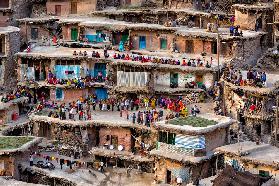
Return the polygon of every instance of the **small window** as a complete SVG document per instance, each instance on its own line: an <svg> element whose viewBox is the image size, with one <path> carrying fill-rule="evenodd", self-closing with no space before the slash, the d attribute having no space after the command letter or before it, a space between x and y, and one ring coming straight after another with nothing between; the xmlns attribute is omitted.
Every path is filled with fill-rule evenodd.
<svg viewBox="0 0 279 186"><path fill-rule="evenodd" d="M263 177L269 177L269 171L259 170L259 175Z"/></svg>
<svg viewBox="0 0 279 186"><path fill-rule="evenodd" d="M38 38L38 28L31 28L31 39L33 40L37 40Z"/></svg>
<svg viewBox="0 0 279 186"><path fill-rule="evenodd" d="M64 95L63 96L64 92L63 94L63 89L59 88L57 88L56 91L56 99L58 100L62 100Z"/></svg>
<svg viewBox="0 0 279 186"><path fill-rule="evenodd" d="M167 49L167 39L163 38L161 38L160 41L160 49L165 50Z"/></svg>
<svg viewBox="0 0 279 186"><path fill-rule="evenodd" d="M0 55L5 55L5 36L0 36Z"/></svg>

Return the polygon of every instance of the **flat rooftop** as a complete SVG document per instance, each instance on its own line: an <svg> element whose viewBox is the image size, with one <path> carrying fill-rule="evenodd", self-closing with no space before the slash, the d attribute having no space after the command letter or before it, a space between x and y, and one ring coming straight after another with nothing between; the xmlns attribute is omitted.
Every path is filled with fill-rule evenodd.
<svg viewBox="0 0 279 186"><path fill-rule="evenodd" d="M163 25L157 24L139 23L135 23L115 20L104 17L99 17L79 16L75 16L69 15L71 16L50 16L35 18L29 18L19 19L18 21L22 23L28 22L29 24L36 23L44 23L49 21L53 21L55 20L62 24L77 24L82 27L85 27L99 29L103 29L111 31L123 31L127 29L132 30L156 30L167 31L183 36L202 37L206 38L217 39L217 33L207 32L206 29L202 29L195 27L191 28L184 26L171 27L167 27ZM219 28L218 31L220 35L221 40L227 40L245 38L251 38L258 37L267 33L263 32L258 32L246 30L242 30L243 32L243 37L237 36L230 36L229 28Z"/></svg>
<svg viewBox="0 0 279 186"><path fill-rule="evenodd" d="M233 8L247 10L256 10L261 11L266 10L264 11L269 10L273 10L274 8L273 3L256 3L254 4L235 4L234 3Z"/></svg>
<svg viewBox="0 0 279 186"><path fill-rule="evenodd" d="M28 150L31 146L35 144L40 143L42 139L40 138L35 137L19 136L1 136L0 139L0 155L5 154L7 154L15 152Z"/></svg>
<svg viewBox="0 0 279 186"><path fill-rule="evenodd" d="M212 152L206 152L208 153L204 156L200 157L196 157L189 155L182 154L176 153L166 153L166 151L164 150L159 150L155 149L150 151L150 155L157 156L173 160L184 163L189 163L196 164L206 160L208 160L215 154Z"/></svg>
<svg viewBox="0 0 279 186"><path fill-rule="evenodd" d="M17 27L10 26L6 27L0 27L0 34L6 34L14 32L18 32L21 30Z"/></svg>
<svg viewBox="0 0 279 186"><path fill-rule="evenodd" d="M43 58L48 59L46 58L69 59L95 59L99 61L112 62L112 64L123 63L127 63L131 65L135 65L136 66L140 64L140 66L146 66L164 68L173 68L190 71L202 70L210 72L214 71L217 66L217 61L213 55L213 61L212 68L200 67L183 66L179 65L161 64L153 63L150 62L146 63L142 63L138 61L115 59L112 58L115 52L117 54L120 52L112 50L108 50L110 57L105 59L103 49L81 48L76 48L49 46L34 46L29 53L25 52L20 52L15 55L20 57L33 58ZM142 51L137 50L137 51L131 50L133 51L122 52L119 54L127 54L136 56L138 55L154 57L158 58L171 59L178 59L182 63L183 58L187 59L202 59L202 56L199 54L181 54L175 53L175 54L168 52L149 52L144 50ZM86 57L82 56L74 56L73 53L75 50L77 53L86 51L88 55ZM101 58L92 58L92 51L99 52ZM207 56L205 60L210 60L211 56ZM226 60L223 57L222 59Z"/></svg>
<svg viewBox="0 0 279 186"><path fill-rule="evenodd" d="M210 126L218 124L217 123L216 121L200 117L196 116L197 117L191 116L189 116L185 118L179 118L171 119L169 122L169 124L180 126L184 126L201 127L206 127Z"/></svg>
<svg viewBox="0 0 279 186"><path fill-rule="evenodd" d="M203 114L198 114L197 116L199 119L192 120L192 121L187 123L187 119L182 123L184 124L178 124L181 122L174 120L175 121L173 124L171 120L167 121L163 121L157 122L155 124L157 128L158 129L174 131L177 131L184 134L194 135L199 135L211 132L219 128L225 128L229 126L235 122L235 120L231 119L231 118L218 115L211 113L207 113ZM210 125L201 123L201 121L208 121L206 122ZM195 124L192 123L194 122Z"/></svg>
<svg viewBox="0 0 279 186"><path fill-rule="evenodd" d="M279 148L273 146L269 144L260 144L258 145L254 142L248 141L244 141L246 142L242 142L234 144L222 146L215 149L216 152L223 153L230 156L237 156L241 159L250 161L256 163L258 163L278 168L279 164Z"/></svg>
<svg viewBox="0 0 279 186"><path fill-rule="evenodd" d="M279 82L279 72L277 73L274 72L270 73L266 72L266 88L269 88L274 87L277 82ZM246 79L247 79L247 72L249 71L242 71L241 73L243 78Z"/></svg>

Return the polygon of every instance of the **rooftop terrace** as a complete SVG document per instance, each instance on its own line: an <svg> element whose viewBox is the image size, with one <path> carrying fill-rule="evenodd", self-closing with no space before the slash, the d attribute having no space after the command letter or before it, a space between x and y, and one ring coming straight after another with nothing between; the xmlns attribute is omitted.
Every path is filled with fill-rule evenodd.
<svg viewBox="0 0 279 186"><path fill-rule="evenodd" d="M210 113L205 113L207 114L199 114L197 118L195 120L191 117L185 120L186 119L178 119L167 121L163 121L155 123L157 129L167 130L180 133L192 135L198 135L208 133L213 131L219 128L225 128L229 126L234 122L236 122L234 120L228 117L221 116ZM181 120L183 121L181 124Z"/></svg>
<svg viewBox="0 0 279 186"><path fill-rule="evenodd" d="M9 27L0 27L0 34L6 34L14 32L18 32L21 30L19 28L11 26L7 26Z"/></svg>
<svg viewBox="0 0 279 186"><path fill-rule="evenodd" d="M185 118L176 118L169 121L169 124L181 126L186 126L184 125L195 127L208 127L206 126L216 125L217 123L216 121L203 118L199 117L189 116Z"/></svg>
<svg viewBox="0 0 279 186"><path fill-rule="evenodd" d="M279 148L273 146L269 144L260 144L258 145L254 142L249 141L245 141L245 142L238 143L224 146L216 148L216 152L218 152L223 153L230 156L237 156L241 159L249 161L253 163L266 165L270 166L279 167Z"/></svg>

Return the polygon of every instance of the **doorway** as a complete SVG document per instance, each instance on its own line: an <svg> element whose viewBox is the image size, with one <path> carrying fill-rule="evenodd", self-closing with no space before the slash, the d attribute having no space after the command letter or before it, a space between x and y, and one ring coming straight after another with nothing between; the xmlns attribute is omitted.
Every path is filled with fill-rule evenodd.
<svg viewBox="0 0 279 186"><path fill-rule="evenodd" d="M61 5L55 5L55 15L57 16L61 16Z"/></svg>
<svg viewBox="0 0 279 186"><path fill-rule="evenodd" d="M77 14L77 2L71 2L71 14Z"/></svg>
<svg viewBox="0 0 279 186"><path fill-rule="evenodd" d="M166 174L167 174L166 176L166 180L167 184L171 184L171 171L169 170L168 169Z"/></svg>
<svg viewBox="0 0 279 186"><path fill-rule="evenodd" d="M76 28L71 28L71 40L76 41L77 41L78 35L78 29Z"/></svg>
<svg viewBox="0 0 279 186"><path fill-rule="evenodd" d="M177 88L178 86L178 73L170 73L170 87L173 88Z"/></svg>
<svg viewBox="0 0 279 186"><path fill-rule="evenodd" d="M194 45L193 40L186 40L185 43L186 41L186 45L185 52L188 53L193 53L194 51Z"/></svg>
<svg viewBox="0 0 279 186"><path fill-rule="evenodd" d="M139 49L146 49L146 36L139 36Z"/></svg>
<svg viewBox="0 0 279 186"><path fill-rule="evenodd" d="M118 136L114 135L112 135L111 138L111 145L113 145L114 149L117 149L118 147Z"/></svg>

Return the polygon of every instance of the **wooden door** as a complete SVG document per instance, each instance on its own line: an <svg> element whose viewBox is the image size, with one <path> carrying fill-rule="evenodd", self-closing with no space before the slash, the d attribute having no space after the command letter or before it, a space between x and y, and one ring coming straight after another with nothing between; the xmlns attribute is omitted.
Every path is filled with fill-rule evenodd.
<svg viewBox="0 0 279 186"><path fill-rule="evenodd" d="M113 145L114 149L117 149L118 147L118 136L112 135L111 138L111 145Z"/></svg>
<svg viewBox="0 0 279 186"><path fill-rule="evenodd" d="M194 45L193 40L186 40L186 50L185 48L186 53L193 53L194 51Z"/></svg>
<svg viewBox="0 0 279 186"><path fill-rule="evenodd" d="M61 5L55 5L55 15L57 16L61 16Z"/></svg>
<svg viewBox="0 0 279 186"><path fill-rule="evenodd" d="M77 2L71 2L71 14L77 14Z"/></svg>
<svg viewBox="0 0 279 186"><path fill-rule="evenodd" d="M166 176L166 180L167 184L171 184L171 171L169 170L168 169L166 174L167 174Z"/></svg>

